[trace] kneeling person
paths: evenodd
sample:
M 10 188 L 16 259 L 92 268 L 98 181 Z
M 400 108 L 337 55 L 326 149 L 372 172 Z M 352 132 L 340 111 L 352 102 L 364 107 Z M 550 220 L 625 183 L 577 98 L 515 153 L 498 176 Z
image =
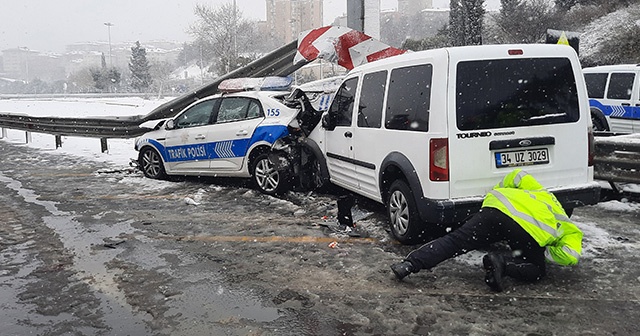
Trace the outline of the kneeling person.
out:
M 576 265 L 581 254 L 582 232 L 570 220 L 556 197 L 541 186 L 533 176 L 520 169 L 516 169 L 510 173 L 485 196 L 481 210 L 467 221 L 459 228 L 444 236 L 425 244 L 410 253 L 403 261 L 390 267 L 398 279 L 402 279 L 411 273 L 416 273 L 422 269 L 430 269 L 448 259 L 470 251 L 485 247 L 497 242 L 506 241 L 512 251 L 498 253 L 494 252 L 484 255 L 485 282 L 495 291 L 503 291 L 503 277 L 508 276 L 522 281 L 535 282 L 546 275 L 546 262 L 551 262 L 561 265 Z

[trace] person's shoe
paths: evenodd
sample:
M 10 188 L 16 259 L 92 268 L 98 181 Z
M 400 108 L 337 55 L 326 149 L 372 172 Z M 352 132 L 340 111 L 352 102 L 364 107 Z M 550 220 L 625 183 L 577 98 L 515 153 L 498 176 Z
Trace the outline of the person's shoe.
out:
M 391 269 L 395 275 L 398 279 L 399 280 L 401 280 L 410 274 L 414 272 L 414 268 L 412 264 L 408 261 L 405 261 L 391 265 Z
M 483 257 L 483 264 L 485 271 L 485 281 L 490 288 L 496 292 L 500 292 L 504 290 L 503 284 L 503 280 L 505 268 L 505 264 L 504 259 L 499 254 L 489 253 Z

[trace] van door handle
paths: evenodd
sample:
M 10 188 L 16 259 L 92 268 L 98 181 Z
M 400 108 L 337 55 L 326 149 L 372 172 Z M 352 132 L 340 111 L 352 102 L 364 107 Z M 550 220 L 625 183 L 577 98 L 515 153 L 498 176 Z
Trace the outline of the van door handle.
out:
M 248 134 L 248 131 L 244 130 L 241 130 L 237 132 L 236 135 L 239 136 L 244 136 Z
M 348 131 L 344 133 L 344 136 L 348 138 L 352 138 L 353 135 L 352 132 Z
M 206 138 L 204 135 L 200 134 L 199 134 L 195 136 L 195 139 L 198 140 L 202 140 Z
M 629 106 L 632 104 L 628 103 L 621 103 L 622 106 Z

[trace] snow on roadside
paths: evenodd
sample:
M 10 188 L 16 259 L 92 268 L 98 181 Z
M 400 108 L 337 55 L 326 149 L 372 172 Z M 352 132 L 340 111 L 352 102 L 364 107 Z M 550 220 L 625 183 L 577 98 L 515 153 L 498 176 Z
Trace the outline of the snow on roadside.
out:
M 152 99 L 145 99 L 138 97 L 128 97 L 126 98 L 24 98 L 0 99 L 0 113 L 17 113 L 40 117 L 114 117 L 127 116 L 146 115 L 158 106 L 174 98 Z
M 599 203 L 595 206 L 602 209 L 612 211 L 636 212 L 640 210 L 640 204 L 632 202 L 625 198 L 619 201 L 613 200 Z
M 172 98 L 156 99 L 145 99 L 137 97 L 129 97 L 125 98 L 44 98 L 22 99 L 0 99 L 0 113 L 18 113 L 40 117 L 54 116 L 59 117 L 81 117 L 128 116 L 145 115 Z M 133 148 L 135 139 L 108 139 L 108 152 L 102 153 L 99 139 L 95 138 L 66 136 L 62 137 L 62 147 L 55 149 L 55 136 L 42 133 L 31 133 L 31 142 L 25 145 L 31 147 L 46 150 L 51 153 L 75 156 L 92 160 L 98 162 L 104 162 L 110 164 L 119 169 L 129 166 L 130 158 L 137 158 L 137 153 Z M 8 129 L 7 138 L 3 140 L 18 144 L 26 144 L 26 132 Z

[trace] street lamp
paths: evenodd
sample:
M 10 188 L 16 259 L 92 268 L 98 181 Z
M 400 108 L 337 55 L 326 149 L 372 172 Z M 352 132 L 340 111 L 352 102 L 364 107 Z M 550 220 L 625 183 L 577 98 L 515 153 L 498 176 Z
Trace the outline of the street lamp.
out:
M 110 28 L 115 25 L 114 24 L 109 22 L 105 22 L 104 25 L 108 27 L 108 33 L 109 51 L 109 57 L 110 67 L 113 68 L 112 59 L 112 52 L 111 43 L 111 39 Z

